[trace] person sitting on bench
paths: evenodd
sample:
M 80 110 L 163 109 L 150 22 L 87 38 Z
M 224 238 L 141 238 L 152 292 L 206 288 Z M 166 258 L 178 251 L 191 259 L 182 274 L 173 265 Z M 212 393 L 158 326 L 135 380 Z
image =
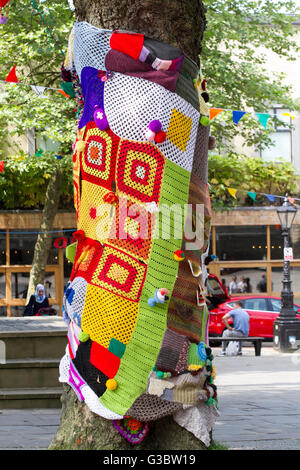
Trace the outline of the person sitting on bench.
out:
M 223 333 L 222 337 L 226 338 L 235 337 L 248 337 L 249 333 L 249 316 L 247 312 L 242 308 L 242 302 L 238 301 L 233 303 L 234 309 L 229 313 L 228 313 L 221 319 L 227 328 Z M 221 355 L 226 355 L 226 349 L 228 342 L 222 342 L 222 348 Z M 243 342 L 239 341 L 238 355 L 242 355 L 242 343 Z M 233 320 L 233 328 L 228 323 L 228 319 L 231 317 Z

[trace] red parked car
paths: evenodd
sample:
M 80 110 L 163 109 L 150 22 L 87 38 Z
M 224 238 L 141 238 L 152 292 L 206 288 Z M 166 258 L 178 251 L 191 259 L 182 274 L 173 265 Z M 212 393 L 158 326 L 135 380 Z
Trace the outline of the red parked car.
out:
M 244 304 L 242 308 L 246 310 L 250 318 L 250 323 L 249 336 L 253 336 L 260 337 L 271 340 L 273 339 L 273 323 L 279 315 L 281 307 L 281 299 L 277 297 L 272 297 L 260 294 L 254 295 L 249 295 L 229 296 L 227 290 L 215 275 L 209 274 L 207 281 L 207 285 L 209 305 L 208 307 L 210 312 L 209 321 L 209 337 L 221 337 L 226 325 L 222 321 L 223 316 L 231 311 L 233 308 L 234 301 L 240 301 Z M 294 303 L 294 309 L 300 321 L 300 306 Z M 232 323 L 231 318 L 228 324 Z

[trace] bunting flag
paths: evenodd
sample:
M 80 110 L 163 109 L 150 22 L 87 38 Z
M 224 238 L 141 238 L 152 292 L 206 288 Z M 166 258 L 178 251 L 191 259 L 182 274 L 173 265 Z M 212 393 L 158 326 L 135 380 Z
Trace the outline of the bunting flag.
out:
M 0 173 L 3 173 L 4 169 L 4 161 L 0 161 Z
M 210 108 L 209 110 L 210 116 L 210 120 L 213 120 L 217 115 L 223 111 L 224 111 L 224 109 L 218 108 Z
M 44 92 L 46 88 L 47 87 L 42 86 L 30 85 L 33 91 L 35 91 L 35 93 L 42 97 L 47 97 L 44 93 Z
M 227 189 L 229 193 L 232 197 L 236 198 L 236 195 L 237 189 L 227 187 Z
M 268 199 L 270 202 L 274 203 L 275 199 L 275 196 L 269 194 L 265 194 L 265 195 Z
M 245 193 L 256 202 L 256 196 L 258 195 L 267 197 L 268 200 L 272 203 L 274 203 L 276 198 L 280 199 L 284 199 L 286 197 L 284 196 L 274 195 L 263 193 L 259 193 L 242 189 L 236 188 L 226 187 L 226 188 L 230 195 L 236 199 L 236 193 L 239 192 Z M 289 203 L 293 205 L 295 205 L 295 201 L 300 201 L 300 198 L 298 198 L 288 197 Z M 210 185 L 215 184 L 217 189 L 218 187 L 219 186 L 215 183 L 213 178 L 210 182 Z
M 64 96 L 68 98 L 70 98 L 70 94 L 69 96 L 64 90 L 60 89 L 58 90 L 56 90 Z
M 254 200 L 252 201 L 256 201 L 256 197 L 257 193 L 253 192 L 247 192 L 247 195 L 252 199 Z
M 75 94 L 72 82 L 61 82 L 61 88 L 69 97 L 74 98 L 75 96 Z
M 43 153 L 43 149 L 39 149 L 35 154 L 35 156 L 40 157 L 41 157 Z
M 286 112 L 281 115 L 286 116 L 287 116 L 291 118 L 293 121 L 295 119 L 295 115 L 292 114 L 288 112 Z
M 269 114 L 265 113 L 256 113 L 256 115 L 261 125 L 266 129 L 267 129 L 267 123 L 270 116 Z
M 238 124 L 241 119 L 246 113 L 245 111 L 239 111 L 233 110 L 232 113 L 232 118 L 234 123 L 237 124 Z
M 18 83 L 18 79 L 16 73 L 16 68 L 17 67 L 13 66 L 6 78 L 5 81 L 7 82 Z

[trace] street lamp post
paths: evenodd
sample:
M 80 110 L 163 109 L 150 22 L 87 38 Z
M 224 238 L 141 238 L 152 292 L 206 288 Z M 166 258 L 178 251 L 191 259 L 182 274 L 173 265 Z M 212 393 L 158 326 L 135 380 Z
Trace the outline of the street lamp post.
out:
M 280 221 L 282 234 L 284 241 L 284 257 L 283 276 L 281 298 L 282 304 L 280 313 L 273 326 L 273 342 L 274 348 L 283 352 L 293 351 L 299 347 L 300 347 L 300 322 L 297 317 L 294 308 L 294 298 L 291 286 L 289 248 L 291 251 L 290 229 L 296 215 L 297 209 L 289 203 L 288 195 L 286 194 L 283 204 L 276 210 Z

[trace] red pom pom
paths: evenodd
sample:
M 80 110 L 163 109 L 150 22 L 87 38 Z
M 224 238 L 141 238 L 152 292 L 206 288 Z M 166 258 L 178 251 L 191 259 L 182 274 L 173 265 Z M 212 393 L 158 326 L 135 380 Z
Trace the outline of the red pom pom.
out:
M 156 132 L 155 138 L 155 142 L 158 143 L 163 143 L 166 139 L 166 132 L 165 132 L 161 130 L 157 134 Z
M 81 240 L 85 238 L 85 234 L 83 230 L 78 230 L 76 231 L 72 234 L 76 241 L 77 240 Z
M 103 200 L 105 202 L 109 204 L 113 204 L 117 202 L 118 201 L 118 197 L 115 193 L 111 191 L 111 192 L 108 193 L 104 195 Z

